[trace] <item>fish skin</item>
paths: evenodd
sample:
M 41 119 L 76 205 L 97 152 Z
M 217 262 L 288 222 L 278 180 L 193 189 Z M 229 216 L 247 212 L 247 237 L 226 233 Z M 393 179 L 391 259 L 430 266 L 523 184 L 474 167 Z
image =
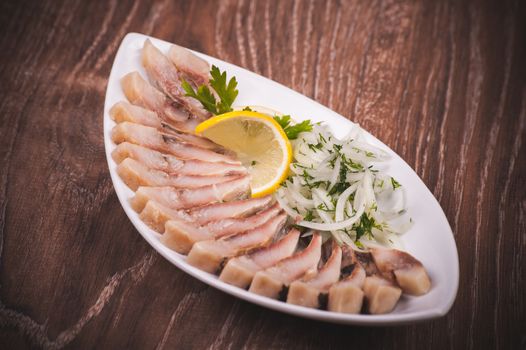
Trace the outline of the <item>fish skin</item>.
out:
M 242 215 L 238 217 L 225 217 L 218 221 L 213 221 L 203 226 L 216 237 L 222 237 L 246 231 L 250 229 L 261 225 L 275 216 L 281 211 L 280 204 L 276 203 L 270 207 L 251 216 L 246 216 Z
M 118 165 L 126 158 L 131 158 L 143 164 L 148 168 L 160 170 L 170 174 L 203 175 L 245 175 L 248 173 L 246 168 L 240 165 L 218 162 L 206 162 L 201 160 L 185 159 L 181 159 L 175 156 L 169 154 L 165 154 L 145 147 L 127 142 L 123 142 L 116 147 L 112 153 L 112 157 Z
M 320 306 L 319 301 L 319 295 L 323 292 L 327 292 L 331 286 L 339 280 L 342 256 L 341 248 L 334 244 L 331 255 L 323 267 L 314 275 L 304 279 L 295 281 L 290 284 L 287 296 L 287 302 L 293 304 L 313 308 L 317 308 Z
M 334 244 L 332 250 L 331 255 L 323 267 L 319 269 L 317 273 L 310 278 L 304 280 L 305 283 L 321 291 L 327 291 L 330 286 L 338 281 L 340 276 L 341 263 L 342 259 L 342 250 L 338 245 Z
M 192 120 L 187 120 L 183 122 L 179 122 L 160 117 L 157 113 L 151 110 L 132 104 L 127 101 L 120 101 L 113 105 L 109 112 L 111 119 L 117 123 L 128 122 L 156 128 L 161 132 L 173 135 L 178 135 L 180 134 L 189 135 L 206 140 L 210 143 L 212 142 L 204 138 L 190 134 L 198 124 Z
M 175 219 L 171 218 L 165 222 L 164 233 L 160 240 L 164 245 L 178 253 L 186 255 L 190 250 L 197 239 L 208 236 L 207 232 L 202 229 L 191 224 L 184 220 Z
M 144 208 L 147 202 L 152 199 L 164 205 L 173 209 L 184 209 L 225 201 L 230 201 L 241 198 L 246 198 L 250 192 L 250 181 L 248 177 L 239 177 L 228 181 L 214 185 L 206 186 L 196 189 L 178 189 L 171 187 L 139 187 L 136 192 L 134 197 L 130 200 L 130 204 L 135 211 L 140 213 Z
M 221 273 L 219 278 L 223 281 L 232 285 L 245 289 L 250 285 L 254 276 L 257 272 L 267 268 L 275 264 L 281 260 L 292 255 L 298 243 L 300 232 L 295 229 L 291 229 L 287 234 L 278 241 L 269 246 L 256 251 L 249 254 L 229 259 Z
M 261 295 L 276 299 L 278 298 L 280 293 L 283 288 L 304 275 L 310 270 L 315 269 L 321 257 L 321 246 L 322 240 L 320 234 L 314 233 L 308 247 L 302 251 L 282 260 L 275 265 L 271 267 L 256 273 L 250 286 L 249 291 Z
M 366 276 L 366 271 L 362 265 L 355 252 L 352 248 L 345 246 L 342 250 L 342 267 L 352 267 L 352 271 L 338 282 L 332 285 L 329 290 L 328 295 L 327 309 L 334 312 L 354 314 L 360 313 L 363 303 L 364 297 L 364 293 L 362 289 Z
M 135 160 L 130 158 L 125 158 L 117 167 L 117 172 L 123 181 L 133 190 L 137 190 L 139 186 L 169 186 L 178 188 L 193 189 L 220 183 L 225 182 L 234 178 L 234 175 L 228 176 L 214 176 L 192 175 L 186 175 L 182 174 L 178 175 L 172 175 L 162 171 L 148 168 Z
M 165 223 L 164 238 L 164 242 L 171 248 L 182 254 L 187 254 L 196 242 L 214 239 L 238 234 L 259 226 L 270 220 L 277 215 L 282 210 L 278 207 L 274 206 L 270 208 L 248 217 L 230 218 L 226 212 L 224 218 L 204 226 L 199 227 L 192 219 L 182 220 L 180 217 L 176 216 Z
M 223 162 L 240 165 L 241 163 L 230 156 L 223 154 L 186 142 L 182 142 L 167 134 L 160 133 L 157 129 L 129 122 L 122 122 L 113 127 L 111 134 L 112 140 L 117 144 L 124 142 L 128 142 L 152 149 L 161 152 L 171 154 L 181 159 L 195 159 L 210 162 Z
M 204 225 L 216 220 L 224 219 L 224 212 L 227 210 L 232 218 L 243 217 L 251 215 L 270 206 L 274 201 L 273 196 L 264 196 L 264 197 L 245 199 L 241 199 L 233 201 L 229 201 L 221 203 L 217 203 L 197 208 L 193 208 L 188 211 L 189 213 L 198 224 Z
M 161 132 L 169 135 L 182 142 L 188 143 L 223 154 L 235 155 L 235 153 L 226 149 L 207 138 L 190 133 L 182 132 L 178 130 L 171 127 L 170 125 L 164 124 Z
M 162 120 L 175 122 L 175 125 L 185 126 L 190 122 L 194 127 L 184 127 L 192 132 L 197 124 L 190 117 L 187 111 L 182 110 L 180 105 L 158 90 L 143 78 L 137 71 L 133 71 L 121 78 L 121 87 L 127 99 L 133 104 L 155 112 Z
M 384 248 L 371 248 L 370 251 L 374 261 L 379 270 L 384 274 L 393 274 L 396 281 L 403 291 L 405 293 L 413 295 L 422 295 L 427 293 L 431 287 L 431 282 L 426 270 L 421 262 L 409 254 L 400 250 Z
M 149 200 L 139 215 L 142 221 L 148 225 L 152 229 L 162 234 L 165 232 L 165 225 L 167 221 L 172 220 L 179 220 L 182 222 L 188 223 L 189 226 L 192 226 L 184 212 L 171 209 L 158 203 L 153 200 Z
M 173 44 L 170 48 L 166 56 L 176 67 L 182 74 L 186 78 L 192 82 L 197 86 L 208 84 L 210 77 L 210 66 L 208 62 L 202 59 L 183 47 Z
M 241 254 L 252 249 L 266 246 L 284 225 L 287 219 L 287 215 L 282 213 L 260 226 L 248 231 L 216 240 L 201 241 L 194 244 L 187 257 L 187 262 L 193 266 L 197 267 L 206 272 L 213 273 L 218 271 L 223 260 L 227 258 Z
M 166 242 L 169 247 L 182 254 L 187 254 L 195 242 L 240 233 L 249 229 L 260 225 L 265 221 L 278 213 L 280 209 L 275 203 L 270 212 L 266 209 L 272 203 L 273 198 L 269 196 L 267 197 L 243 199 L 226 202 L 220 202 L 196 208 L 191 209 L 186 212 L 187 219 L 182 221 L 176 216 L 171 220 L 166 223 L 165 232 L 167 233 Z M 188 221 L 193 222 L 190 227 Z
M 170 220 L 176 221 L 181 220 L 185 221 L 185 225 L 192 225 L 194 229 L 189 233 L 185 232 L 173 232 L 179 236 L 186 235 L 191 235 L 195 233 L 195 237 L 191 237 L 192 242 L 237 234 L 261 225 L 275 216 L 281 211 L 281 208 L 276 204 L 271 207 L 252 215 L 258 208 L 257 203 L 251 208 L 247 206 L 243 211 L 238 211 L 235 216 L 230 212 L 226 202 L 216 204 L 211 204 L 205 207 L 209 207 L 222 206 L 226 209 L 220 215 L 216 215 L 212 221 L 205 225 L 200 225 L 198 220 L 189 212 L 185 212 L 179 209 L 175 209 L 154 199 L 148 199 L 146 206 L 141 210 L 141 215 L 147 217 L 151 213 L 156 213 L 148 220 L 158 232 L 163 232 L 165 223 Z M 183 229 L 174 224 L 174 229 Z M 252 201 L 249 198 L 247 202 Z M 148 205 L 150 207 L 147 211 Z M 156 217 L 161 219 L 155 219 Z
M 328 310 L 343 313 L 359 313 L 362 309 L 364 304 L 363 300 L 367 298 L 367 311 L 372 314 L 381 314 L 391 312 L 395 307 L 401 295 L 402 291 L 397 285 L 392 271 L 382 271 L 376 264 L 371 253 L 357 252 L 346 246 L 344 252 L 344 261 L 346 266 L 352 267 L 352 271 L 341 280 L 330 287 L 328 298 Z
M 141 58 L 142 64 L 146 71 L 148 76 L 153 83 L 168 96 L 181 105 L 195 117 L 202 120 L 209 118 L 211 114 L 203 108 L 200 102 L 193 98 L 186 96 L 186 93 L 182 87 L 181 77 L 174 64 L 157 48 L 147 39 L 144 44 L 141 54 Z
M 162 124 L 156 113 L 150 110 L 137 106 L 133 105 L 126 101 L 120 101 L 113 105 L 109 112 L 111 119 L 118 123 L 124 122 L 126 121 L 130 122 L 160 129 L 162 128 Z
M 179 123 L 173 123 L 163 120 L 154 112 L 139 106 L 133 105 L 126 101 L 120 101 L 113 105 L 109 112 L 110 116 L 116 123 L 129 122 L 155 128 L 161 133 L 170 135 L 182 141 L 198 146 L 223 153 L 228 152 L 225 148 L 204 137 L 199 136 L 189 132 L 181 131 L 178 127 Z

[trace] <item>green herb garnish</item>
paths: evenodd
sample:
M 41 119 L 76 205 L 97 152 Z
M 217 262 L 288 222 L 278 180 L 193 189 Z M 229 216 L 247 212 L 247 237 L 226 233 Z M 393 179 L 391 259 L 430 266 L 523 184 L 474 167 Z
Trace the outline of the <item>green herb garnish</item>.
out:
M 396 188 L 401 187 L 401 184 L 398 182 L 392 177 L 391 178 L 391 182 L 393 189 L 398 189 Z
M 182 86 L 186 93 L 186 96 L 192 97 L 200 101 L 204 108 L 208 111 L 216 115 L 232 111 L 232 104 L 237 96 L 238 94 L 236 77 L 232 77 L 227 83 L 227 79 L 226 72 L 221 72 L 217 66 L 213 65 L 210 72 L 212 77 L 209 83 L 216 93 L 220 100 L 216 102 L 216 98 L 207 85 L 202 85 L 198 87 L 196 92 L 194 89 L 186 80 L 182 79 Z
M 312 210 L 308 210 L 306 215 L 304 216 L 303 220 L 308 221 L 312 221 L 314 217 L 313 215 L 313 211 Z
M 329 192 L 329 195 L 333 195 L 337 193 L 340 194 L 344 192 L 350 185 L 351 184 L 346 181 L 347 175 L 347 170 L 345 166 L 341 166 L 340 168 L 338 181 L 332 188 Z
M 274 120 L 281 126 L 290 140 L 296 139 L 301 132 L 306 132 L 312 130 L 312 124 L 310 120 L 305 120 L 299 123 L 292 125 L 291 123 L 291 119 L 290 115 L 285 115 L 283 116 L 274 116 Z
M 360 216 L 360 221 L 354 224 L 352 229 L 356 232 L 356 237 L 355 241 L 357 241 L 363 236 L 367 234 L 369 238 L 373 238 L 372 229 L 375 228 L 382 231 L 382 226 L 376 222 L 374 218 L 367 215 L 367 213 L 363 213 L 361 217 Z
M 324 203 L 320 203 L 316 208 L 323 211 L 328 212 L 334 212 L 334 209 L 327 208 L 329 207 Z
M 307 145 L 313 152 L 317 152 L 317 151 L 322 149 L 323 147 L 322 143 L 312 144 L 308 143 Z

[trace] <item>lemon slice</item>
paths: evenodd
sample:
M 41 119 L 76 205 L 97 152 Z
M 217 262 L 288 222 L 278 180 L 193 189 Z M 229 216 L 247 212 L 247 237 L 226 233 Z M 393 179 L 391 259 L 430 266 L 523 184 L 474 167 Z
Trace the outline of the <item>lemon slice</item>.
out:
M 251 176 L 251 188 L 253 197 L 260 197 L 274 192 L 286 177 L 292 156 L 292 150 L 290 142 L 280 125 L 271 117 L 261 113 L 249 111 L 235 111 L 213 117 L 203 122 L 196 127 L 196 133 L 203 136 L 236 153 L 239 159 L 248 169 Z

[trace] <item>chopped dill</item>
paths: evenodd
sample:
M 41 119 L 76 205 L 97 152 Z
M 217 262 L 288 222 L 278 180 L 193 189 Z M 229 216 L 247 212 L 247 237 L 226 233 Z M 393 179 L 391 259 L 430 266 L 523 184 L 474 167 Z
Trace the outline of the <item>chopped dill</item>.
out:
M 323 144 L 322 143 L 312 144 L 308 143 L 307 145 L 312 151 L 317 152 L 317 151 L 322 149 L 323 148 Z
M 366 234 L 368 238 L 373 239 L 374 237 L 372 230 L 374 228 L 381 230 L 383 229 L 382 226 L 375 221 L 374 217 L 370 217 L 367 213 L 363 213 L 359 221 L 353 225 L 353 229 L 356 233 L 356 241 L 357 241 Z
M 329 192 L 329 196 L 337 193 L 340 194 L 351 185 L 346 181 L 347 174 L 347 170 L 345 166 L 341 166 L 339 174 L 338 181 L 332 188 Z
M 314 217 L 313 211 L 312 210 L 308 210 L 306 215 L 304 216 L 303 220 L 308 221 L 312 221 Z
M 401 184 L 398 182 L 392 177 L 391 178 L 391 182 L 393 189 L 397 189 L 397 188 L 401 187 Z
M 324 203 L 320 203 L 316 208 L 323 211 L 328 212 L 334 212 L 334 209 L 329 209 L 328 206 Z
M 342 161 L 342 165 L 343 164 L 349 168 L 349 170 L 362 171 L 364 170 L 364 168 L 362 164 L 355 162 L 351 159 L 349 159 L 344 155 L 346 154 L 341 154 Z
M 307 182 L 307 180 L 311 180 L 315 178 L 309 174 L 306 170 L 303 170 L 302 176 Z

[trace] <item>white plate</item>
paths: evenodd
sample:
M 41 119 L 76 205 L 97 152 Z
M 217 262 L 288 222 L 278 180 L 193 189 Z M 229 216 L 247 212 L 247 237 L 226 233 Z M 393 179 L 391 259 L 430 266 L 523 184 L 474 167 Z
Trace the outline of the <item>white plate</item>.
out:
M 372 143 L 383 148 L 391 154 L 393 159 L 389 161 L 389 173 L 405 186 L 407 192 L 408 209 L 415 223 L 413 228 L 401 238 L 407 250 L 424 264 L 430 275 L 432 282 L 432 288 L 428 294 L 418 297 L 403 296 L 393 312 L 385 315 L 351 315 L 307 308 L 293 305 L 260 296 L 222 282 L 214 275 L 202 271 L 187 264 L 184 256 L 172 251 L 160 243 L 158 234 L 145 225 L 130 206 L 128 201 L 134 194 L 119 177 L 116 171 L 116 164 L 110 156 L 116 146 L 111 139 L 111 130 L 115 124 L 109 117 L 109 110 L 117 101 L 126 100 L 120 86 L 120 78 L 131 71 L 137 70 L 146 78 L 146 74 L 140 64 L 140 51 L 146 38 L 150 38 L 155 46 L 165 52 L 168 50 L 170 43 L 136 33 L 130 33 L 123 40 L 118 51 L 109 77 L 104 108 L 104 136 L 106 155 L 112 180 L 117 194 L 123 208 L 137 230 L 155 250 L 180 269 L 213 287 L 237 297 L 271 309 L 303 317 L 331 322 L 347 324 L 376 325 L 401 324 L 437 318 L 446 314 L 451 307 L 457 293 L 459 273 L 457 250 L 451 229 L 439 204 L 416 173 L 397 155 L 385 145 L 368 133 L 367 135 Z M 337 137 L 343 137 L 352 127 L 353 123 L 318 103 L 282 85 L 236 66 L 196 52 L 200 56 L 221 69 L 226 70 L 229 77 L 236 76 L 238 83 L 239 95 L 236 101 L 237 105 L 261 105 L 292 115 L 298 120 L 308 119 L 327 122 Z

